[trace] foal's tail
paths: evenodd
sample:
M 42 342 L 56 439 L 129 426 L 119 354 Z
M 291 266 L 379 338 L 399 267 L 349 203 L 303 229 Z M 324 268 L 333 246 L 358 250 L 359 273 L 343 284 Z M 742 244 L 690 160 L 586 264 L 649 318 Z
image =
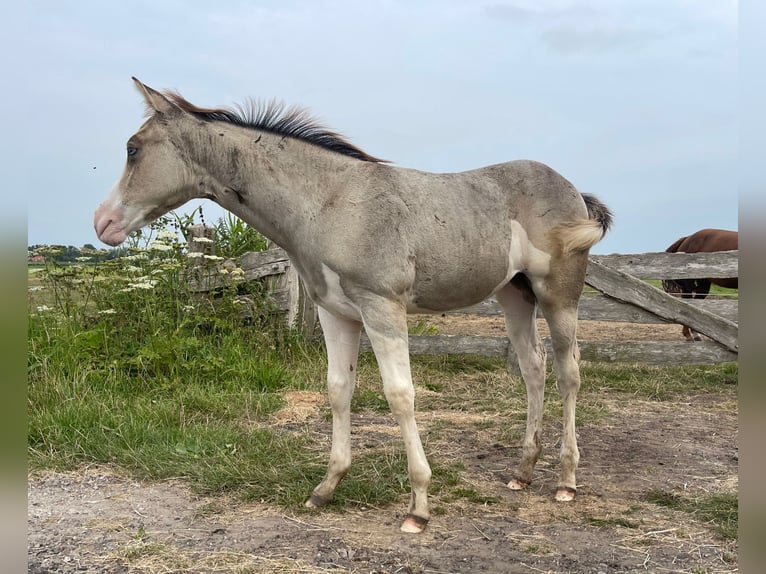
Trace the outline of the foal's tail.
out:
M 582 196 L 588 211 L 589 219 L 560 226 L 557 231 L 563 254 L 580 251 L 585 251 L 601 240 L 611 227 L 613 222 L 613 214 L 609 208 L 593 195 L 583 193 Z

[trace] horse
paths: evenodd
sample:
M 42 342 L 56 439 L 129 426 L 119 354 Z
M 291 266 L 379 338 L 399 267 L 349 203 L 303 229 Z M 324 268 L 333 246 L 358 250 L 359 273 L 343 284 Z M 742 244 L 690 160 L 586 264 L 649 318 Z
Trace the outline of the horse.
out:
M 669 246 L 665 251 L 671 253 L 704 253 L 720 251 L 738 250 L 738 231 L 706 228 L 698 231 L 688 236 L 682 237 Z M 727 288 L 738 289 L 738 277 L 728 278 L 676 279 L 663 280 L 662 285 L 665 292 L 672 294 L 680 294 L 681 298 L 692 299 L 705 299 L 709 293 L 712 284 Z M 701 337 L 688 326 L 683 324 L 682 333 L 687 341 L 701 341 Z
M 438 312 L 470 306 L 494 295 L 504 311 L 509 339 L 516 350 L 528 397 L 527 421 L 520 464 L 507 486 L 514 491 L 528 487 L 540 452 L 547 352 L 538 334 L 535 318 L 538 304 L 550 327 L 555 371 L 564 409 L 556 501 L 574 500 L 579 457 L 575 429 L 575 408 L 580 379 L 576 333 L 578 305 L 590 250 L 612 226 L 612 212 L 595 196 L 578 192 L 570 182 L 545 164 L 529 160 L 517 160 L 458 173 L 432 173 L 399 167 L 365 152 L 340 134 L 325 127 L 303 108 L 253 102 L 233 108 L 199 108 L 172 91 L 159 92 L 132 78 L 146 104 L 148 118 L 127 142 L 125 170 L 94 214 L 94 228 L 101 242 L 116 247 L 132 232 L 193 198 L 207 198 L 226 208 L 284 249 L 316 304 L 326 346 L 328 395 L 332 413 L 332 440 L 326 474 L 304 504 L 315 509 L 332 501 L 338 483 L 351 467 L 350 412 L 362 327 L 368 336 L 380 370 L 385 396 L 404 439 L 411 490 L 409 506 L 400 528 L 405 533 L 422 533 L 430 518 L 427 492 L 432 475 L 416 425 L 406 317 L 408 312 Z

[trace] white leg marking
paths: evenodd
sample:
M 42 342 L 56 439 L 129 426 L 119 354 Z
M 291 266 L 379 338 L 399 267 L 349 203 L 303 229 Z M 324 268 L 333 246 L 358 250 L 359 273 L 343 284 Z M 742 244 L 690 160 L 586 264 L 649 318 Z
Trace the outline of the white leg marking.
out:
M 348 470 L 351 464 L 350 419 L 350 404 L 354 389 L 360 336 L 362 324 L 357 321 L 341 318 L 331 314 L 320 306 L 318 311 L 327 347 L 328 367 L 327 377 L 328 393 L 333 419 L 333 428 L 331 452 L 326 476 L 314 490 L 311 497 L 306 503 L 306 507 L 317 507 L 332 500 L 336 487 Z
M 513 490 L 520 490 L 526 488 L 532 480 L 533 471 L 542 448 L 541 440 L 543 417 L 543 403 L 545 386 L 546 352 L 539 337 L 536 324 L 536 303 L 531 291 L 509 283 L 497 293 L 497 299 L 504 311 L 507 331 L 513 348 L 517 355 L 522 376 L 525 382 L 527 397 L 527 416 L 525 436 L 523 443 L 521 461 L 515 477 L 506 485 Z
M 563 405 L 562 437 L 560 455 L 561 471 L 556 496 L 557 501 L 570 501 L 574 499 L 576 490 L 576 471 L 579 461 L 579 452 L 577 444 L 575 421 L 577 395 L 580 386 L 579 351 L 576 338 L 577 316 L 577 306 L 573 308 L 559 308 L 545 309 L 546 318 L 550 328 L 552 345 L 554 352 L 554 368 Z
M 403 532 L 418 533 L 423 531 L 430 516 L 427 497 L 431 474 L 431 470 L 424 452 L 414 415 L 414 390 L 411 376 L 405 312 L 404 308 L 387 301 L 381 303 L 383 307 L 374 314 L 379 320 L 371 320 L 369 312 L 365 317 L 365 329 L 370 340 L 379 365 L 385 394 L 393 414 L 399 424 L 408 459 L 408 471 L 411 488 L 411 499 L 408 516 L 400 527 Z

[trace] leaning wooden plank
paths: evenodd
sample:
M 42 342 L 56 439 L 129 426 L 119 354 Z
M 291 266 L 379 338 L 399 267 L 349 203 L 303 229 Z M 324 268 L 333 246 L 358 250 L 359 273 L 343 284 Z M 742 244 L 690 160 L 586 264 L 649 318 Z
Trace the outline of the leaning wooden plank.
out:
M 584 295 L 580 300 L 578 311 L 578 317 L 580 321 L 599 321 L 649 323 L 668 323 L 668 321 L 652 313 L 634 305 L 622 302 L 599 294 L 600 295 Z M 696 308 L 702 309 L 710 313 L 736 323 L 738 322 L 738 301 L 734 299 L 706 299 L 702 300 L 683 300 L 688 304 Z
M 654 313 L 670 322 L 684 324 L 720 343 L 730 350 L 738 352 L 738 327 L 735 323 L 688 304 L 684 300 L 675 298 L 652 286 L 621 271 L 611 269 L 594 260 L 590 260 L 586 274 L 585 282 L 606 295 L 640 307 Z
M 668 253 L 664 252 L 654 253 L 630 254 L 593 255 L 588 259 L 629 274 L 640 279 L 675 279 L 698 278 L 723 278 L 738 277 L 738 250 L 707 253 Z

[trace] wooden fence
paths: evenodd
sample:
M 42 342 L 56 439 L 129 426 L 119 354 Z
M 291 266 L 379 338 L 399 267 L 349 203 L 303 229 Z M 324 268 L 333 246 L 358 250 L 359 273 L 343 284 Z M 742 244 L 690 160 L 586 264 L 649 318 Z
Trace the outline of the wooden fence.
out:
M 738 251 L 701 254 L 667 253 L 650 253 L 627 255 L 594 255 L 590 257 L 585 283 L 595 290 L 587 290 L 580 301 L 579 320 L 652 324 L 671 323 L 685 324 L 709 338 L 695 343 L 686 342 L 679 333 L 679 341 L 579 341 L 582 360 L 590 361 L 633 362 L 652 364 L 708 364 L 738 360 L 738 302 L 736 298 L 695 300 L 677 298 L 647 283 L 644 279 L 681 279 L 707 277 L 738 277 Z M 306 335 L 313 336 L 319 333 L 316 308 L 306 295 L 302 285 L 285 252 L 276 245 L 265 251 L 248 253 L 227 264 L 242 269 L 245 281 L 267 281 L 273 306 L 286 312 L 288 322 L 297 325 Z M 506 337 L 446 335 L 410 335 L 410 349 L 412 354 L 476 354 L 507 357 L 511 368 L 517 368 L 515 355 Z M 450 313 L 486 316 L 502 316 L 501 308 L 492 298 L 482 303 Z M 218 289 L 228 283 L 226 277 L 210 274 L 192 282 L 192 289 L 200 292 Z M 369 349 L 369 343 L 363 339 L 363 350 Z M 550 355 L 550 340 L 544 340 Z

